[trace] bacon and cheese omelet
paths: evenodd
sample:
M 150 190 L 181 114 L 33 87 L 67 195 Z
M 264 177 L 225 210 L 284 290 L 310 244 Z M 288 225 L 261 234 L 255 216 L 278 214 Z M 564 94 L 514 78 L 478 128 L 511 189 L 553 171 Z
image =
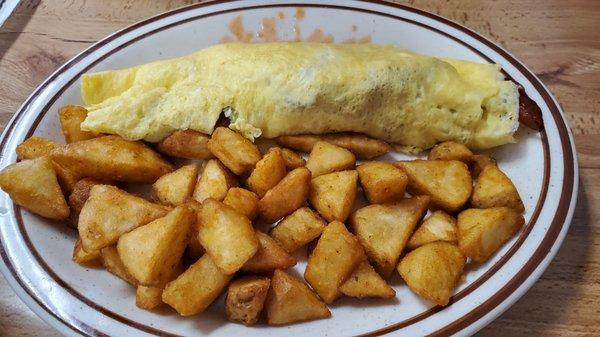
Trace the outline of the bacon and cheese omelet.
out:
M 475 149 L 485 149 L 511 142 L 518 127 L 519 95 L 516 84 L 504 78 L 499 65 L 438 58 L 416 54 L 391 45 L 357 44 L 287 43 L 245 44 L 233 43 L 216 45 L 183 57 L 154 62 L 126 69 L 86 74 L 82 77 L 82 97 L 89 112 L 81 129 L 100 133 L 117 134 L 127 139 L 157 142 L 176 130 L 190 129 L 211 134 L 222 111 L 231 119 L 230 128 L 237 130 L 250 139 L 258 137 L 274 138 L 282 135 L 315 134 L 349 131 L 362 133 L 392 143 L 402 150 L 412 152 L 429 148 L 442 141 L 455 140 Z

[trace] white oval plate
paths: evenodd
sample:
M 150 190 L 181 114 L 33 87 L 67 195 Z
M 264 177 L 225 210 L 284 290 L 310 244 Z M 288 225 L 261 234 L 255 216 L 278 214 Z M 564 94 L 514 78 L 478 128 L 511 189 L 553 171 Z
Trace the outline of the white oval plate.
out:
M 0 197 L 0 237 L 1 271 L 24 302 L 47 322 L 66 335 L 108 335 L 112 336 L 165 335 L 197 335 L 210 334 L 228 336 L 243 334 L 266 336 L 279 335 L 346 335 L 396 333 L 409 336 L 424 335 L 472 334 L 498 316 L 520 297 L 537 279 L 558 250 L 570 223 L 576 198 L 578 177 L 573 141 L 559 106 L 545 87 L 529 70 L 506 51 L 472 31 L 440 17 L 411 8 L 368 1 L 354 2 L 322 0 L 299 3 L 284 1 L 227 1 L 195 5 L 163 14 L 120 31 L 94 45 L 70 61 L 49 77 L 26 101 L 8 125 L 2 137 L 0 168 L 16 161 L 15 147 L 32 134 L 62 141 L 56 111 L 62 105 L 80 103 L 80 75 L 86 72 L 126 67 L 159 59 L 180 56 L 231 38 L 237 29 L 230 30 L 229 24 L 240 15 L 246 32 L 258 32 L 264 25 L 263 34 L 254 34 L 254 41 L 274 39 L 316 38 L 336 41 L 370 39 L 375 43 L 391 43 L 425 54 L 501 64 L 508 75 L 523 86 L 528 94 L 542 108 L 545 131 L 538 133 L 522 128 L 518 133 L 518 142 L 490 151 L 518 187 L 526 206 L 526 227 L 487 263 L 469 270 L 448 307 L 435 307 L 419 299 L 396 276 L 391 281 L 397 292 L 396 301 L 341 299 L 332 306 L 333 318 L 281 327 L 258 326 L 249 328 L 227 322 L 222 312 L 222 298 L 206 312 L 194 317 L 183 318 L 168 309 L 150 313 L 135 307 L 135 290 L 104 270 L 83 268 L 70 260 L 76 233 L 62 224 L 37 217 L 15 206 L 3 192 Z M 297 268 L 301 273 L 305 263 L 300 263 Z

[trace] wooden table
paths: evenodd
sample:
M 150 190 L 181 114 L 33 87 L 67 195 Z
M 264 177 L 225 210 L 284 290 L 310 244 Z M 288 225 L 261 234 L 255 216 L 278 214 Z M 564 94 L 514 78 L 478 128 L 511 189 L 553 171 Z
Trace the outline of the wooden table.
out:
M 436 13 L 459 22 L 489 37 L 505 47 L 528 65 L 550 88 L 562 104 L 575 136 L 580 167 L 580 188 L 576 212 L 566 240 L 551 265 L 529 292 L 497 320 L 480 332 L 480 336 L 600 336 L 600 1 L 588 0 L 568 1 L 564 0 L 488 1 L 471 0 L 447 2 L 430 1 L 408 1 L 410 5 Z M 103 1 L 65 0 L 41 1 L 34 0 L 22 2 L 0 31 L 0 124 L 3 128 L 18 107 L 41 81 L 66 61 L 99 39 L 136 21 L 192 2 L 181 0 L 164 1 L 118 0 Z M 21 302 L 0 276 L 0 336 L 53 336 L 58 335 Z

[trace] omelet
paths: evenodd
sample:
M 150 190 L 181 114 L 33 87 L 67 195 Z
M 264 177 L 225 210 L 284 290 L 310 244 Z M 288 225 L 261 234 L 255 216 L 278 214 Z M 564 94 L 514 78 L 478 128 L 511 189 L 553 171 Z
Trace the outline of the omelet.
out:
M 401 149 L 412 152 L 423 150 L 443 141 L 458 141 L 474 149 L 486 149 L 514 141 L 514 134 L 518 127 L 519 95 L 516 84 L 504 78 L 499 65 L 478 63 L 420 55 L 392 45 L 304 43 L 276 43 L 252 44 L 233 43 L 216 45 L 182 57 L 154 62 L 125 69 L 86 74 L 82 75 L 82 97 L 89 114 L 81 125 L 82 129 L 98 133 L 117 134 L 127 139 L 157 142 L 176 130 L 190 129 L 211 134 L 222 112 L 230 118 L 230 126 L 252 140 L 257 137 L 275 138 L 282 135 L 357 132 L 392 143 Z

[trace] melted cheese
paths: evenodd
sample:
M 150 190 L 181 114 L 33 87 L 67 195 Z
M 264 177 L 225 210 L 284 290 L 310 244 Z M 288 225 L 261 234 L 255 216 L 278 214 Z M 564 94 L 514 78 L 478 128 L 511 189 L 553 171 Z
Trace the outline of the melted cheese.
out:
M 404 149 L 426 149 L 442 141 L 453 140 L 462 142 L 473 148 L 488 148 L 513 141 L 513 134 L 518 127 L 518 92 L 514 83 L 504 80 L 498 65 L 477 63 L 418 55 L 391 45 L 295 43 L 239 44 L 219 44 L 183 57 L 150 63 L 127 69 L 86 74 L 82 78 L 82 97 L 90 113 L 82 125 L 82 129 L 102 133 L 117 134 L 128 139 L 143 139 L 155 143 L 177 129 L 191 129 L 210 134 L 221 112 L 226 108 L 231 117 L 231 128 L 238 130 L 251 139 L 260 135 L 270 138 L 282 135 L 349 131 L 360 132 L 392 143 Z

